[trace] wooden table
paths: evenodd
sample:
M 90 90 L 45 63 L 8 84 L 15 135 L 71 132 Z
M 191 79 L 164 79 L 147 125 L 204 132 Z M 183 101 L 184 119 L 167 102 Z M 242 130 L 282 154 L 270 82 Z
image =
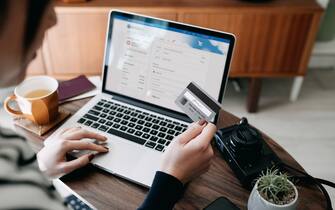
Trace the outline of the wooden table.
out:
M 148 190 L 145 188 L 114 176 L 92 166 L 87 166 L 70 174 L 63 179 L 69 186 L 99 209 L 135 209 L 141 204 L 145 197 Z M 220 156 L 215 148 L 215 155 L 213 163 L 209 171 L 191 182 L 188 187 L 183 198 L 176 204 L 175 209 L 201 209 L 220 196 L 225 196 L 242 209 L 246 209 L 247 200 L 250 192 L 244 189 L 236 178 L 227 164 Z M 298 209 L 309 210 L 317 210 L 325 209 L 325 203 L 324 198 L 320 192 L 314 187 L 298 187 L 299 193 L 299 204 Z M 264 138 L 271 147 L 284 162 L 301 169 L 301 167 L 285 150 L 269 137 L 264 134 Z M 42 146 L 43 141 L 51 132 L 43 137 L 39 137 L 23 129 L 17 128 L 18 132 L 27 137 L 33 147 L 37 152 Z M 218 123 L 218 128 L 225 127 L 238 122 L 239 118 L 227 112 L 221 111 Z M 84 99 L 74 102 L 72 102 L 62 105 L 63 108 L 74 113 L 90 99 Z

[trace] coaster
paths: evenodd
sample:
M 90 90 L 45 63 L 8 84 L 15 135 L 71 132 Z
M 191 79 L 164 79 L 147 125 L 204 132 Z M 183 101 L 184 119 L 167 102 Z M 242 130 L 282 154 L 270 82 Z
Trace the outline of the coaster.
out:
M 53 122 L 49 124 L 43 125 L 38 125 L 33 122 L 30 120 L 23 118 L 18 118 L 14 119 L 14 124 L 27 130 L 40 136 L 44 135 L 46 133 L 60 123 L 70 116 L 71 114 L 70 112 L 63 110 L 59 110 L 59 113 L 57 119 Z

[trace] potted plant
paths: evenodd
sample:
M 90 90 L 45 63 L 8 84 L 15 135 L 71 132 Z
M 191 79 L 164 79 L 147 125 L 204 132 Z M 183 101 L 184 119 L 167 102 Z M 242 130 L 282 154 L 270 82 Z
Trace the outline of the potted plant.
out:
M 284 173 L 279 172 L 278 169 L 267 169 L 265 173 L 262 173 L 256 182 L 251 193 L 249 197 L 248 204 L 248 210 L 295 210 L 297 205 L 298 193 L 297 189 L 293 183 L 288 179 L 288 175 Z

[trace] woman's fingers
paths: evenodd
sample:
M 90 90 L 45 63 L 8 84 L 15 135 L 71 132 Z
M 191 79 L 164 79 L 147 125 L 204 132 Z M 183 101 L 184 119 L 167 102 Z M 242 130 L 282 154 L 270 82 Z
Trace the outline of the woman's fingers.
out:
M 208 123 L 203 129 L 201 133 L 194 138 L 190 143 L 189 141 L 189 146 L 195 147 L 201 149 L 206 150 L 210 144 L 211 141 L 217 129 L 215 125 L 211 123 Z
M 109 149 L 107 147 L 100 145 L 98 145 L 94 143 L 82 141 L 74 141 L 66 140 L 68 141 L 64 141 L 63 146 L 65 150 L 64 152 L 69 152 L 75 150 L 88 150 L 100 152 L 108 152 Z
M 61 167 L 62 173 L 64 173 L 66 174 L 71 172 L 86 165 L 94 158 L 94 154 L 87 154 L 71 161 L 66 162 L 62 163 Z
M 191 124 L 188 129 L 178 136 L 177 138 L 180 143 L 185 144 L 187 143 L 197 136 L 201 133 L 206 123 L 204 120 L 201 120 L 197 122 Z
M 85 138 L 95 139 L 99 141 L 106 141 L 107 139 L 106 137 L 99 134 L 82 129 L 77 129 L 70 132 L 70 131 L 64 135 L 66 135 L 65 138 L 71 140 L 79 140 Z

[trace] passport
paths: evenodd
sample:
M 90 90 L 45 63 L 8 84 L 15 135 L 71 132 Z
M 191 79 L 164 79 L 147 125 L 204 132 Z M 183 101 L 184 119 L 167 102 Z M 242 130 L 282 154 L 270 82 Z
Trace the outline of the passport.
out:
M 92 90 L 96 88 L 96 86 L 91 82 L 88 79 L 85 75 L 81 75 L 77 77 L 69 80 L 60 82 L 58 89 L 59 104 L 60 103 L 65 100 L 79 95 L 87 92 Z

